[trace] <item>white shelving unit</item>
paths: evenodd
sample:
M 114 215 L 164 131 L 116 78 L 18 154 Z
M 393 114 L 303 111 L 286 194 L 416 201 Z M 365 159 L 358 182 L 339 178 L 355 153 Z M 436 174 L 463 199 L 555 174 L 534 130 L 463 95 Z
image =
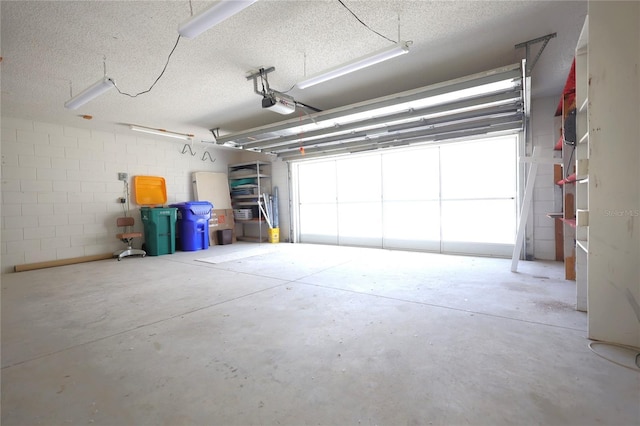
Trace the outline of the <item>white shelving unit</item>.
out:
M 231 202 L 234 213 L 234 218 L 236 225 L 236 240 L 263 242 L 268 240 L 268 236 L 263 235 L 263 227 L 265 231 L 268 227 L 260 207 L 262 194 L 271 194 L 271 163 L 262 161 L 247 162 L 229 165 L 228 169 L 229 185 L 231 192 Z M 251 218 L 243 219 L 241 215 L 236 215 L 237 210 L 251 211 Z
M 565 280 L 576 280 L 576 208 L 575 204 L 576 188 L 575 154 L 577 149 L 577 144 L 566 126 L 571 123 L 570 118 L 576 109 L 575 68 L 573 64 L 567 78 L 556 114 L 560 122 L 560 137 L 554 149 L 561 152 L 561 163 L 554 168 L 554 180 L 560 191 L 562 207 L 560 216 L 554 213 L 547 214 L 556 221 L 556 259 L 563 260 L 565 268 Z
M 588 181 L 582 184 L 587 190 L 588 227 L 586 227 L 586 242 L 581 238 L 581 246 L 587 249 L 587 261 L 584 265 L 588 278 L 580 285 L 588 287 L 588 337 L 592 339 L 640 347 L 640 323 L 639 319 L 640 285 L 640 172 L 638 165 L 640 154 L 638 118 L 640 114 L 640 81 L 637 76 L 640 59 L 640 2 L 592 2 L 588 3 L 588 30 L 583 31 L 579 52 L 587 51 L 588 74 L 582 72 L 588 79 L 584 82 L 588 95 L 585 113 L 588 134 L 585 138 L 586 155 L 581 160 L 588 159 Z
M 587 17 L 578 42 L 575 55 L 576 65 L 576 133 L 577 139 L 575 155 L 576 185 L 575 205 L 576 209 L 576 289 L 577 311 L 587 311 L 588 276 L 589 221 L 589 157 L 590 153 L 589 146 L 589 97 L 588 42 L 589 22 Z

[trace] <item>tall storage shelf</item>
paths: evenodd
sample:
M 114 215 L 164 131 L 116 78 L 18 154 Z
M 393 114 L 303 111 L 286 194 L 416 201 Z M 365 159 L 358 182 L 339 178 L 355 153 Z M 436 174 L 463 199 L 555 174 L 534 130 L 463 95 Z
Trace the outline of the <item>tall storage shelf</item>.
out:
M 231 192 L 231 200 L 236 226 L 236 240 L 267 242 L 269 237 L 264 235 L 268 227 L 261 206 L 264 207 L 263 198 L 264 193 L 268 197 L 271 193 L 271 163 L 260 161 L 247 162 L 229 165 L 228 169 L 229 185 Z
M 565 267 L 565 279 L 570 280 L 576 280 L 576 255 L 575 251 L 576 229 L 576 211 L 575 206 L 576 188 L 575 153 L 576 147 L 574 133 L 570 127 L 576 107 L 576 98 L 575 62 L 573 62 L 555 115 L 560 118 L 560 138 L 554 149 L 561 151 L 562 162 L 554 170 L 554 180 L 561 193 L 562 212 L 547 215 L 556 219 L 556 259 L 563 260 Z
M 556 172 L 554 178 L 562 191 L 562 212 L 559 219 L 563 224 L 561 232 L 556 234 L 561 240 L 556 243 L 561 245 L 565 267 L 565 279 L 576 281 L 576 310 L 587 311 L 588 270 L 589 231 L 589 111 L 588 30 L 588 17 L 584 25 L 575 53 L 574 60 L 556 114 L 562 118 L 562 136 L 555 147 L 562 152 L 562 164 Z
M 575 59 L 576 85 L 576 144 L 575 148 L 576 192 L 575 200 L 576 214 L 576 278 L 577 310 L 587 311 L 588 273 L 589 227 L 589 99 L 588 41 L 589 22 L 587 17 L 578 42 Z

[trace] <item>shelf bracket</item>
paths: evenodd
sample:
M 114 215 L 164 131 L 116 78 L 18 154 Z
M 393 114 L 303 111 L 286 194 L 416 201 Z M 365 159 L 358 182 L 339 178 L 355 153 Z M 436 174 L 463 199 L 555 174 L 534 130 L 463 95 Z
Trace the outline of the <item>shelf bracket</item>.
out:
M 544 36 L 521 43 L 515 45 L 515 49 L 518 49 L 524 47 L 526 54 L 526 76 L 530 76 L 532 71 L 549 41 L 557 36 L 557 33 L 553 33 Z M 538 43 L 543 43 L 538 52 L 533 60 L 530 60 L 531 52 L 531 46 Z
M 254 92 L 261 96 L 265 96 L 266 93 L 270 92 L 270 89 L 267 77 L 268 73 L 275 71 L 275 67 L 269 67 L 267 68 L 261 68 L 255 71 L 249 73 L 246 77 L 247 80 L 253 80 Z M 263 85 L 262 91 L 258 89 L 258 78 L 260 78 Z

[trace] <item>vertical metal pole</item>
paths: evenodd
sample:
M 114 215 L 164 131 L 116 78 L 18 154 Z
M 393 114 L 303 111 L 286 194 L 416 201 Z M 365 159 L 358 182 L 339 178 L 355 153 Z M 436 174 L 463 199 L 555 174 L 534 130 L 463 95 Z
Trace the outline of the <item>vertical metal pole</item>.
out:
M 516 240 L 512 257 L 511 272 L 517 272 L 518 263 L 523 246 L 527 221 L 531 207 L 536 177 L 538 169 L 538 164 L 536 161 L 538 152 L 537 147 L 533 147 L 533 161 L 530 165 L 522 208 L 520 215 Z

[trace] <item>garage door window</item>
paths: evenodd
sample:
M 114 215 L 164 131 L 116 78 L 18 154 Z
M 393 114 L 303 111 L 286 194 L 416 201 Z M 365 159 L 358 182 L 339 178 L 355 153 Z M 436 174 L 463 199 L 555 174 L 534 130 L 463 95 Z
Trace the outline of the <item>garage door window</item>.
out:
M 294 163 L 292 167 L 297 199 L 297 237 L 302 242 L 347 245 L 503 256 L 510 256 L 515 239 L 516 225 L 516 172 L 517 134 L 502 137 L 387 152 L 380 154 L 359 155 L 336 159 Z

